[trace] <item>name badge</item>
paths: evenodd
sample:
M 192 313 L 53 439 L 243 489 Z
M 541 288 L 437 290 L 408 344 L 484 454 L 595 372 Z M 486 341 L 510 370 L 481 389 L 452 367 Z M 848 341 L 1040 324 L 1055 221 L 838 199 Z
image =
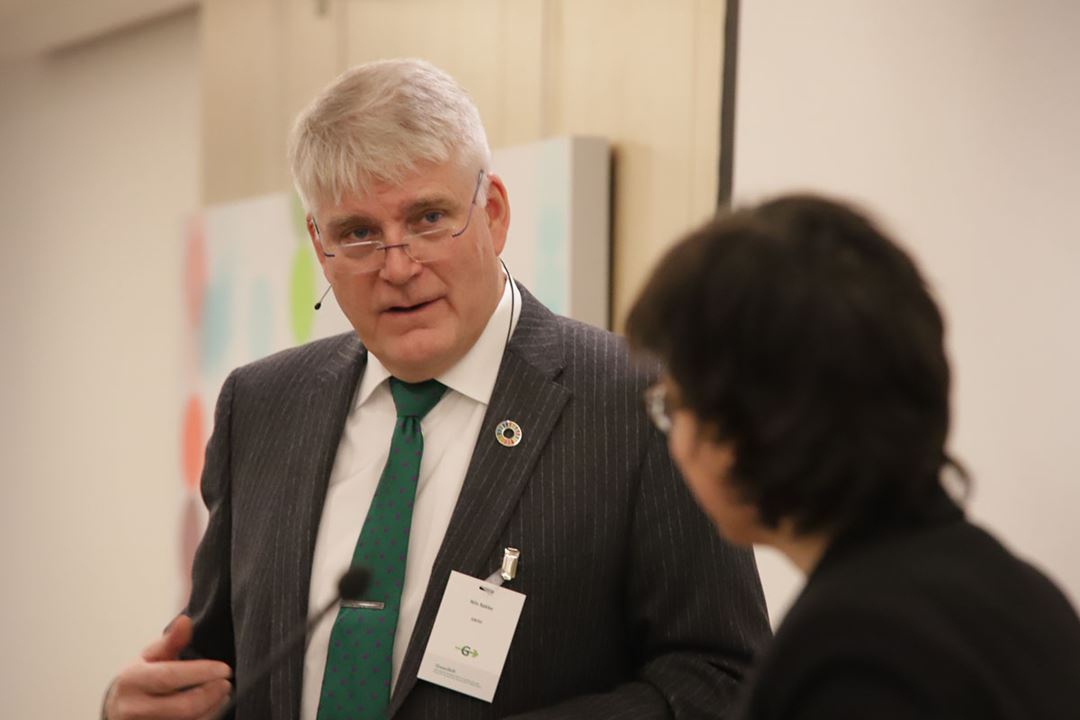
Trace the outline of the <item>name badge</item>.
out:
M 421 679 L 488 702 L 493 700 L 514 633 L 523 608 L 525 595 L 452 570 L 418 673 Z

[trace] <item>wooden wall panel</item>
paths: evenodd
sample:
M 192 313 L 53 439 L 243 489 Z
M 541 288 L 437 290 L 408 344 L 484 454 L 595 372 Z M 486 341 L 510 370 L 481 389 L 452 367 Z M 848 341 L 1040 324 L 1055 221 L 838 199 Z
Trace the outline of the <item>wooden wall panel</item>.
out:
M 237 199 L 281 189 L 288 186 L 283 160 L 281 99 L 283 90 L 280 71 L 282 60 L 280 39 L 284 30 L 279 13 L 279 3 L 265 0 L 205 0 L 201 16 L 201 70 L 202 92 L 203 199 L 208 203 Z
M 347 4 L 348 40 L 346 50 L 347 63 L 351 65 L 380 58 L 423 57 L 448 72 L 469 91 L 480 110 L 493 148 L 541 138 L 539 121 L 540 93 L 541 0 L 395 0 L 350 0 Z
M 347 36 L 345 18 L 347 6 L 343 0 L 284 0 L 281 17 L 286 29 L 282 36 L 283 60 L 280 77 L 283 84 L 284 131 L 288 133 L 297 114 L 334 78 L 347 68 L 345 51 Z M 283 144 L 279 153 L 284 158 L 285 149 Z
M 561 0 L 555 6 L 548 53 L 559 98 L 553 129 L 554 133 L 599 134 L 610 138 L 614 149 L 615 197 L 613 223 L 613 326 L 620 329 L 629 305 L 651 267 L 676 236 L 714 211 L 718 144 L 720 68 L 723 2 L 719 0 L 624 0 L 620 2 Z
M 342 20 L 345 0 L 203 0 L 201 43 L 203 101 L 203 199 L 207 205 L 291 188 L 285 156 L 286 137 L 297 113 L 323 87 L 344 69 Z

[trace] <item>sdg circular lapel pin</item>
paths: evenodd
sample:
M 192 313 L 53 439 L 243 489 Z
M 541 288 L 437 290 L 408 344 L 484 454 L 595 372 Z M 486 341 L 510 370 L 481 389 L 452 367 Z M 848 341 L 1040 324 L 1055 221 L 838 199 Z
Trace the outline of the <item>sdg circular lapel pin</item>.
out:
M 513 447 L 518 445 L 522 439 L 522 429 L 518 424 L 511 420 L 505 420 L 498 424 L 495 431 L 497 440 L 500 444 L 506 447 Z

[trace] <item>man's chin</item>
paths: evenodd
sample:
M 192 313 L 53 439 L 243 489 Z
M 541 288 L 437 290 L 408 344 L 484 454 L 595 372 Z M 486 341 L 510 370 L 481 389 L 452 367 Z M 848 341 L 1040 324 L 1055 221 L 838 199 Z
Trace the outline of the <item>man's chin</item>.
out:
M 407 382 L 418 382 L 430 379 L 440 374 L 452 366 L 457 359 L 453 356 L 451 344 L 435 330 L 417 329 L 397 338 L 380 352 L 373 352 L 394 377 Z

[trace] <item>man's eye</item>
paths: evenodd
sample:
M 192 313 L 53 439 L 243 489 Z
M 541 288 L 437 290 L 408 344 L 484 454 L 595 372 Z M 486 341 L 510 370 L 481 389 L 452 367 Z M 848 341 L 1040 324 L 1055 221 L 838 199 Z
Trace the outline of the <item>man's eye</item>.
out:
M 422 215 L 422 223 L 429 225 L 434 225 L 440 223 L 445 218 L 445 214 L 441 211 L 437 210 L 429 210 Z
M 346 243 L 367 242 L 374 239 L 374 232 L 369 228 L 360 227 L 352 230 L 347 233 L 345 240 Z

